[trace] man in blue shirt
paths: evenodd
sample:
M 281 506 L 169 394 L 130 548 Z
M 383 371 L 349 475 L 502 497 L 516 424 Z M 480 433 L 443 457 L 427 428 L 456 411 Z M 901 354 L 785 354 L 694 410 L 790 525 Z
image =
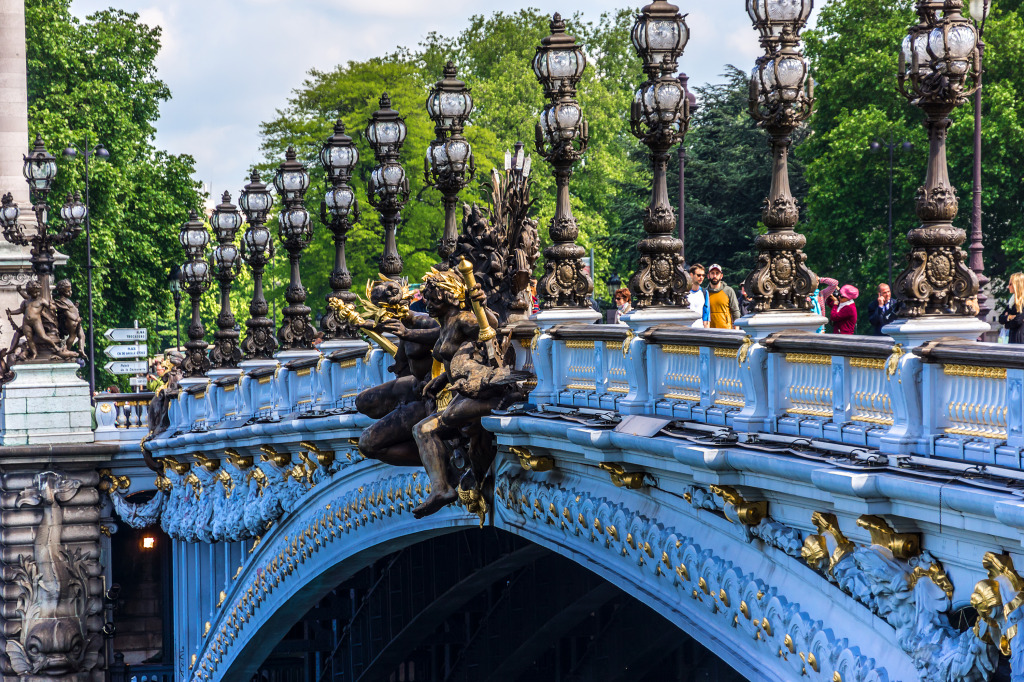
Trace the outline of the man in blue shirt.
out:
M 691 310 L 700 311 L 700 317 L 691 325 L 694 327 L 701 327 L 708 328 L 710 325 L 710 310 L 709 299 L 707 291 L 700 286 L 705 277 L 705 269 L 703 265 L 699 264 L 694 264 L 689 268 L 689 272 L 691 279 L 691 289 L 688 293 L 689 306 Z

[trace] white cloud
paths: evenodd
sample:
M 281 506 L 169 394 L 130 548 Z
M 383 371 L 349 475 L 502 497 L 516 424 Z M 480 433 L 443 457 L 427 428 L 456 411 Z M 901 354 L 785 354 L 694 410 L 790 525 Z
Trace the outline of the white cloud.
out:
M 621 0 L 448 0 L 429 2 L 422 0 L 291 0 L 122 0 L 75 0 L 71 9 L 80 17 L 112 5 L 139 13 L 141 22 L 163 27 L 163 48 L 157 61 L 160 77 L 169 85 L 174 99 L 162 106 L 157 143 L 172 153 L 189 153 L 197 159 L 197 177 L 211 184 L 213 192 L 236 191 L 248 165 L 259 159 L 259 124 L 272 117 L 312 67 L 327 71 L 339 63 L 385 54 L 400 46 L 414 46 L 431 31 L 452 35 L 462 29 L 470 15 L 535 7 L 546 13 L 582 11 L 588 19 L 625 5 L 639 9 L 645 2 L 626 3 Z M 681 12 L 688 12 L 691 38 L 681 64 L 695 86 L 717 79 L 729 62 L 746 69 L 760 49 L 741 2 L 702 3 L 680 0 Z

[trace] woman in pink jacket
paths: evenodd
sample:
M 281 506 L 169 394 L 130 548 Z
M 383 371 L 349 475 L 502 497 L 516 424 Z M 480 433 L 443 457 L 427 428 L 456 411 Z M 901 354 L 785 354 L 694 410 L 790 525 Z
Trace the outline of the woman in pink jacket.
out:
M 854 302 L 860 293 L 855 286 L 848 284 L 839 288 L 838 297 L 834 294 L 829 297 L 830 318 L 833 325 L 833 333 L 855 335 L 857 320 L 857 311 Z

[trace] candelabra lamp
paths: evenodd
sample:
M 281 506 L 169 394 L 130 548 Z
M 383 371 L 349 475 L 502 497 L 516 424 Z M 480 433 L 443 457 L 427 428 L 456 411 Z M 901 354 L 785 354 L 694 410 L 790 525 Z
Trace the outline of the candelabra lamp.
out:
M 300 265 L 302 252 L 310 244 L 313 234 L 311 217 L 303 204 L 304 195 L 309 185 L 309 176 L 303 164 L 298 161 L 293 147 L 288 147 L 285 159 L 279 166 L 274 181 L 275 187 L 284 205 L 279 217 L 279 237 L 289 256 L 290 268 L 289 286 L 286 291 L 287 306 L 283 309 L 283 320 L 278 335 L 282 350 L 288 351 L 312 349 L 315 332 L 310 320 L 311 309 L 305 303 L 307 294 L 301 282 Z
M 689 101 L 682 83 L 674 76 L 678 61 L 690 36 L 684 19 L 676 6 L 662 0 L 657 0 L 643 8 L 637 16 L 631 35 L 633 44 L 643 63 L 643 68 L 648 80 L 637 90 L 631 106 L 630 119 L 632 133 L 650 149 L 653 166 L 653 183 L 651 199 L 644 216 L 643 224 L 646 235 L 638 244 L 639 264 L 629 284 L 635 308 L 641 309 L 653 306 L 688 306 L 689 278 L 683 263 L 682 253 L 683 243 L 673 235 L 677 222 L 668 196 L 667 168 L 671 147 L 683 141 L 690 119 Z
M 371 204 L 380 214 L 385 233 L 384 251 L 380 261 L 380 272 L 389 277 L 396 277 L 401 274 L 403 263 L 397 248 L 396 233 L 402 210 L 409 197 L 409 181 L 399 160 L 400 149 L 406 138 L 407 130 L 404 118 L 396 111 L 392 109 L 389 95 L 385 92 L 380 99 L 380 108 L 373 113 L 365 134 L 374 151 L 377 164 L 371 174 L 368 197 Z
M 249 310 L 250 316 L 246 323 L 247 334 L 242 346 L 244 357 L 247 361 L 272 359 L 277 347 L 277 341 L 273 332 L 274 322 L 268 318 L 269 306 L 265 298 L 263 287 L 264 270 L 274 254 L 271 234 L 265 223 L 274 200 L 266 184 L 262 182 L 258 172 L 254 169 L 251 174 L 249 183 L 245 185 L 240 194 L 239 203 L 249 225 L 243 237 L 242 258 L 253 271 L 254 288 Z
M 576 243 L 579 229 L 571 209 L 569 187 L 573 165 L 581 158 L 589 143 L 589 129 L 576 98 L 576 89 L 586 66 L 586 57 L 574 38 L 566 33 L 566 25 L 557 12 L 550 23 L 551 34 L 542 40 L 533 62 L 533 69 L 548 101 L 536 127 L 536 146 L 539 154 L 553 166 L 557 189 L 555 213 L 549 227 L 549 234 L 553 243 L 544 250 L 545 272 L 539 284 L 542 308 L 562 307 L 587 308 L 589 297 L 593 291 L 593 283 L 582 262 L 585 249 Z
M 10 353 L 2 360 L 5 368 L 19 362 L 64 362 L 84 355 L 84 343 L 80 341 L 81 320 L 75 305 L 64 295 L 57 301 L 53 301 L 50 284 L 54 269 L 55 249 L 80 234 L 87 215 L 87 208 L 78 194 L 68 196 L 59 213 L 62 223 L 57 230 L 50 224 L 50 208 L 47 201 L 57 171 L 56 160 L 47 150 L 41 138 L 37 136 L 33 147 L 24 158 L 23 173 L 29 185 L 35 222 L 34 228 L 27 234 L 25 225 L 19 222 L 21 213 L 11 194 L 7 192 L 0 203 L 0 224 L 4 238 L 12 244 L 31 247 L 30 261 L 35 279 L 27 284 L 22 295 L 26 300 L 11 314 L 23 316 L 20 323 L 15 323 L 15 334 Z M 78 342 L 78 352 L 72 351 L 69 346 Z M 61 327 L 68 327 L 62 334 Z
M 241 260 L 239 250 L 235 243 L 237 232 L 242 223 L 242 217 L 237 208 L 231 202 L 230 193 L 224 191 L 221 203 L 214 209 L 210 221 L 218 242 L 212 253 L 213 276 L 218 280 L 220 291 L 220 312 L 217 319 L 218 330 L 214 336 L 214 347 L 210 354 L 213 369 L 235 369 L 242 357 L 239 347 L 239 332 L 235 329 L 236 321 L 231 308 L 230 295 L 232 284 L 239 272 Z
M 801 52 L 799 32 L 805 24 L 813 5 L 812 0 L 747 0 L 747 10 L 760 34 L 765 54 L 758 59 L 750 81 L 750 113 L 768 133 L 774 161 L 769 195 L 765 201 L 762 216 L 768 232 L 754 239 L 759 252 L 757 265 L 744 282 L 746 293 L 753 300 L 753 312 L 810 310 L 809 297 L 817 287 L 818 277 L 806 266 L 806 256 L 802 251 L 807 239 L 794 230 L 799 218 L 799 209 L 789 187 L 788 158 L 794 130 L 810 117 L 813 107 L 813 86 L 808 77 L 808 63 Z
M 344 123 L 339 119 L 335 124 L 334 133 L 325 143 L 320 153 L 320 161 L 326 172 L 329 185 L 321 209 L 321 221 L 329 227 L 334 237 L 335 251 L 335 262 L 329 281 L 332 291 L 326 298 L 329 303 L 331 299 L 338 299 L 347 304 L 353 303 L 357 297 L 351 290 L 352 278 L 347 266 L 345 248 L 348 233 L 360 217 L 358 203 L 353 190 L 349 185 L 353 169 L 360 157 L 351 137 L 346 134 Z M 329 304 L 321 323 L 321 328 L 327 340 L 356 338 L 352 329 Z
M 444 232 L 438 244 L 438 253 L 443 262 L 448 260 L 455 251 L 458 234 L 457 205 L 459 193 L 475 178 L 475 162 L 469 142 L 463 136 L 464 126 L 473 109 L 473 102 L 469 89 L 463 81 L 457 79 L 457 70 L 453 62 L 449 61 L 444 68 L 442 79 L 436 82 L 429 95 L 426 104 L 428 113 L 435 125 L 435 138 L 428 147 L 424 164 L 425 179 L 427 184 L 434 187 L 442 194 L 445 214 Z
M 980 70 L 977 28 L 961 14 L 963 0 L 918 0 L 917 7 L 919 22 L 910 28 L 901 49 L 898 73 L 900 91 L 914 104 L 924 111 L 929 143 L 929 157 L 925 183 L 917 192 L 916 213 L 922 224 L 907 234 L 912 249 L 908 259 L 909 266 L 896 279 L 894 293 L 900 305 L 900 317 L 912 318 L 928 315 L 971 315 L 966 306 L 967 300 L 978 293 L 978 277 L 964 264 L 965 256 L 960 247 L 966 240 L 965 231 L 951 225 L 958 211 L 957 195 L 949 180 L 946 152 L 946 134 L 951 123 L 949 116 L 953 109 L 966 101 L 976 91 Z
M 209 264 L 206 259 L 206 248 L 209 242 L 209 235 L 204 224 L 195 211 L 191 211 L 187 222 L 181 228 L 179 239 L 188 260 L 182 267 L 182 280 L 191 300 L 192 311 L 191 320 L 187 331 L 189 339 L 185 344 L 185 359 L 183 365 L 183 378 L 192 379 L 205 377 L 211 366 L 210 360 L 207 354 L 207 344 L 205 340 L 205 332 L 200 313 L 201 296 L 208 290 L 211 281 Z

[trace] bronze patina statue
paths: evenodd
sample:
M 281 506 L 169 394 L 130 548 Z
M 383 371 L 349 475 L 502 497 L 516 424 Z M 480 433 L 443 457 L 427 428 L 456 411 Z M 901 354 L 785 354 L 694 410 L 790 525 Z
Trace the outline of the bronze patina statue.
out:
M 362 454 L 395 465 L 423 465 L 431 481 L 427 499 L 412 512 L 418 517 L 429 515 L 459 499 L 484 518 L 491 477 L 489 471 L 496 452 L 493 436 L 482 428 L 480 418 L 526 396 L 522 383 L 533 374 L 515 370 L 508 324 L 520 320 L 529 310 L 527 287 L 538 254 L 536 222 L 526 216 L 530 207 L 528 170 L 519 145 L 505 175 L 495 173 L 492 182 L 493 209 L 464 206 L 463 231 L 445 267 L 432 268 L 424 277 L 422 290 L 429 318 L 394 306 L 400 287 L 383 277 L 371 287 L 365 320 L 349 310 L 347 318 L 369 333 L 389 333 L 400 339 L 392 369 L 397 379 L 362 393 L 357 397 L 357 410 L 379 420 L 359 438 Z
M 382 276 L 375 282 L 368 282 L 366 306 L 369 319 L 360 319 L 358 327 L 381 337 L 385 332 L 398 337 L 399 343 L 394 354 L 395 362 L 389 369 L 397 378 L 362 392 L 356 399 L 356 410 L 379 420 L 364 431 L 359 440 L 360 452 L 367 457 L 402 466 L 415 465 L 420 462 L 412 435 L 412 428 L 429 413 L 422 392 L 425 382 L 430 378 L 432 366 L 431 349 L 438 339 L 440 327 L 430 316 L 414 313 L 408 309 L 409 296 L 407 283 Z

